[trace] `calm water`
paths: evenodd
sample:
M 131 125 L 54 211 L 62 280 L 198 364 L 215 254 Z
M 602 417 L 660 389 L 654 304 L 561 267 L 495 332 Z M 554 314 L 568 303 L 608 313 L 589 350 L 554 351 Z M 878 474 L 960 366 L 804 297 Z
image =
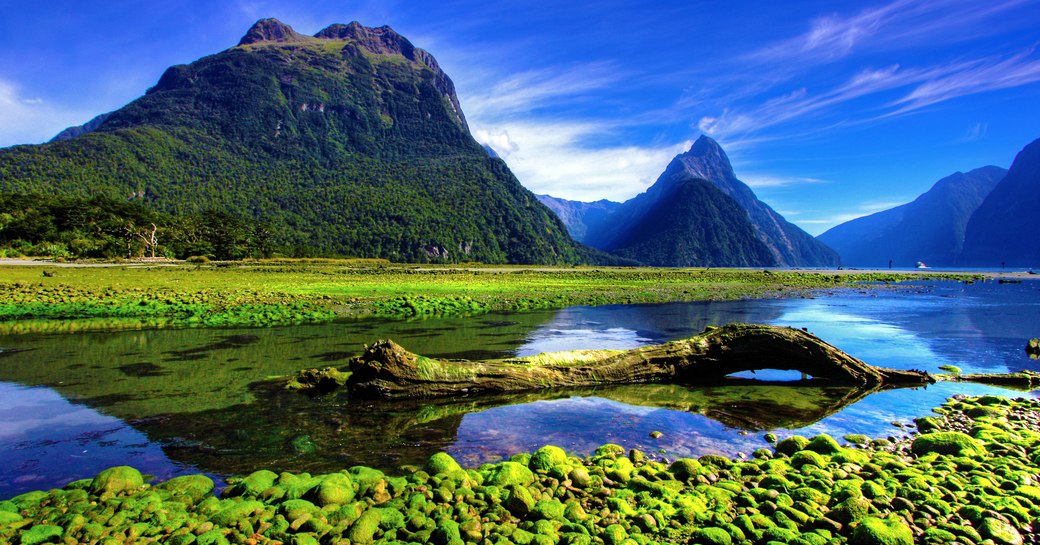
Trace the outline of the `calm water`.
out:
M 967 372 L 1001 372 L 1040 368 L 1023 350 L 1026 339 L 1040 335 L 1040 283 L 929 283 L 910 288 L 834 292 L 807 299 L 589 307 L 540 312 L 406 322 L 361 322 L 270 329 L 174 330 L 42 336 L 0 337 L 0 498 L 29 490 L 56 487 L 114 465 L 129 464 L 162 478 L 199 471 L 218 477 L 259 469 L 329 471 L 360 463 L 389 469 L 422 461 L 436 450 L 446 450 L 471 466 L 551 443 L 582 454 L 610 441 L 665 457 L 745 452 L 764 446 L 763 431 L 902 436 L 900 426 L 956 393 L 1022 395 L 1011 391 L 977 385 L 941 384 L 922 389 L 870 393 L 841 388 L 793 387 L 775 383 L 705 388 L 647 385 L 407 403 L 350 402 L 344 395 L 314 398 L 276 391 L 261 379 L 311 367 L 341 365 L 375 339 L 392 338 L 415 352 L 433 356 L 475 359 L 583 348 L 627 348 L 690 336 L 715 323 L 756 322 L 802 327 L 871 364 L 938 372 L 941 365 L 955 365 Z M 790 376 L 760 371 L 755 377 L 776 381 Z M 650 431 L 664 432 L 658 440 L 649 438 Z

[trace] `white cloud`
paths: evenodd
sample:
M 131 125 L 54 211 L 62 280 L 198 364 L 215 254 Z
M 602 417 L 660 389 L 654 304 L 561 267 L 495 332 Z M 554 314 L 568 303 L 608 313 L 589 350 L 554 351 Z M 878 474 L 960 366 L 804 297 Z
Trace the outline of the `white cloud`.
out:
M 519 150 L 519 145 L 510 138 L 508 131 L 502 131 L 493 133 L 485 129 L 474 129 L 472 132 L 475 139 L 482 144 L 490 146 L 499 156 L 504 158 Z
M 794 185 L 815 184 L 828 183 L 827 181 L 817 178 L 798 176 L 782 176 L 763 173 L 748 173 L 740 175 L 740 179 L 751 188 L 776 187 L 781 187 Z
M 507 135 L 514 148 L 505 159 L 514 173 L 527 188 L 537 193 L 575 200 L 591 201 L 605 198 L 610 200 L 623 201 L 643 191 L 653 183 L 674 156 L 688 149 L 692 142 L 654 146 L 625 146 L 591 147 L 584 144 L 590 139 L 609 133 L 613 128 L 605 123 L 525 120 L 507 123 L 495 128 L 476 127 L 474 135 Z
M 46 142 L 66 127 L 86 122 L 90 116 L 81 112 L 58 109 L 41 98 L 22 96 L 18 87 L 12 83 L 0 80 L 0 117 L 3 121 L 0 125 L 0 147 L 22 144 Z

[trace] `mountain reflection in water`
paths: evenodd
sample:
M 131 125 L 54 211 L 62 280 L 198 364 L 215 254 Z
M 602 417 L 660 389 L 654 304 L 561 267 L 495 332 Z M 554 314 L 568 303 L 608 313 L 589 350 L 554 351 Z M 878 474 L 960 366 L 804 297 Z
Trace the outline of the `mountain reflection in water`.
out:
M 564 310 L 405 322 L 366 321 L 267 329 L 138 331 L 65 335 L 0 337 L 0 415 L 0 497 L 91 476 L 106 467 L 127 463 L 163 478 L 199 470 L 220 476 L 256 469 L 330 471 L 358 463 L 385 468 L 418 462 L 443 449 L 472 465 L 553 443 L 581 454 L 609 441 L 665 457 L 745 453 L 764 446 L 761 432 L 900 435 L 891 422 L 908 422 L 955 393 L 1021 395 L 992 387 L 943 383 L 924 389 L 872 393 L 814 386 L 757 385 L 702 388 L 645 385 L 415 403 L 352 402 L 343 395 L 313 398 L 273 390 L 263 379 L 309 367 L 342 365 L 366 343 L 389 337 L 415 352 L 436 357 L 477 359 L 581 348 L 627 348 L 691 336 L 709 325 L 746 321 L 804 328 L 870 364 L 939 372 L 939 365 L 955 365 L 967 372 L 999 372 L 1036 368 L 1022 348 L 1040 329 L 1040 283 L 1005 284 L 940 282 L 908 290 L 842 291 L 816 298 L 568 308 Z M 658 440 L 648 437 L 651 430 L 664 433 Z

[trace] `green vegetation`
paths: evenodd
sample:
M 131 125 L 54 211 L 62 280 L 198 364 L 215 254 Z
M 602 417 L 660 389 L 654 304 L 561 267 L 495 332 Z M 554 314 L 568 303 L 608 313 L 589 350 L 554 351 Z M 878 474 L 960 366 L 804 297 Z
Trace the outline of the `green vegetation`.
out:
M 65 197 L 42 194 L 0 194 L 0 257 L 40 256 L 62 259 L 95 258 L 110 259 L 143 257 L 180 258 L 204 262 L 210 258 L 223 260 L 270 257 L 277 253 L 287 253 L 286 249 L 275 245 L 270 227 L 262 222 L 248 223 L 224 211 L 209 209 L 179 217 L 159 212 L 137 201 L 118 200 L 102 196 L 89 198 Z
M 576 246 L 561 222 L 516 180 L 503 161 L 490 158 L 470 135 L 455 107 L 452 83 L 428 56 L 410 62 L 399 55 L 372 54 L 361 42 L 312 40 L 305 44 L 255 44 L 231 49 L 185 65 L 171 67 L 147 94 L 110 115 L 96 131 L 72 139 L 36 146 L 17 146 L 0 150 L 0 191 L 17 200 L 44 194 L 80 199 L 80 204 L 99 194 L 113 202 L 140 204 L 125 210 L 143 216 L 145 208 L 170 215 L 155 223 L 162 232 L 158 241 L 175 255 L 206 255 L 223 259 L 253 255 L 378 257 L 407 262 L 572 263 L 588 260 L 592 253 Z M 198 228 L 222 229 L 230 223 L 191 220 L 212 210 L 224 211 L 232 223 L 248 227 L 246 240 L 234 236 L 185 239 L 196 248 L 182 251 L 174 241 L 182 223 Z M 108 250 L 77 246 L 61 232 L 56 239 L 71 256 L 83 256 Z M 9 247 L 23 253 L 45 251 L 29 239 L 11 235 L 5 240 L 26 242 Z
M 936 410 L 943 432 L 968 435 L 981 449 L 957 453 L 910 450 L 911 441 L 874 441 L 861 449 L 840 445 L 828 436 L 782 442 L 791 449 L 759 449 L 751 459 L 712 455 L 666 463 L 616 445 L 604 445 L 586 458 L 571 456 L 553 445 L 497 463 L 466 470 L 444 453 L 433 455 L 423 467 L 405 466 L 397 476 L 360 465 L 330 474 L 278 473 L 262 469 L 232 481 L 219 498 L 212 494 L 213 481 L 199 474 L 150 485 L 133 468 L 119 467 L 47 492 L 31 492 L 0 502 L 0 541 L 21 543 L 157 541 L 180 544 L 235 543 L 359 544 L 424 543 L 463 545 L 468 543 L 649 545 L 659 543 L 765 544 L 770 542 L 873 545 L 950 542 L 1016 544 L 1039 530 L 1040 492 L 1033 480 L 1040 470 L 1040 401 L 978 398 L 951 401 Z M 1000 406 L 1006 417 L 970 417 L 973 408 Z
M 90 267 L 13 266 L 0 268 L 0 333 L 21 333 L 174 326 L 256 326 L 328 321 L 337 317 L 374 316 L 396 318 L 475 315 L 492 311 L 523 311 L 581 305 L 734 299 L 747 297 L 800 296 L 816 290 L 850 286 L 854 281 L 895 282 L 909 277 L 892 274 L 834 274 L 823 272 L 796 272 L 622 268 L 576 268 L 392 266 L 385 262 L 320 260 L 304 261 L 274 261 L 105 266 L 102 273 Z

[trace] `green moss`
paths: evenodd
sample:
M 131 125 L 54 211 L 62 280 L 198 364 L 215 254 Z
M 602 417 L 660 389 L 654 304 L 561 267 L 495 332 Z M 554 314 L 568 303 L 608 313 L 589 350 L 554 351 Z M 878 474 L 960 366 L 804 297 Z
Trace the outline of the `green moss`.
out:
M 277 473 L 267 470 L 259 470 L 252 473 L 224 491 L 224 496 L 238 496 L 257 497 L 267 489 L 272 487 L 278 477 Z
M 801 436 L 795 435 L 779 441 L 775 447 L 776 452 L 790 456 L 796 452 L 804 449 L 808 445 L 809 440 Z
M 344 505 L 349 503 L 353 500 L 355 495 L 354 484 L 348 475 L 344 473 L 335 473 L 324 477 L 314 491 L 314 498 L 318 505 L 322 506 L 335 505 Z
M 914 545 L 914 537 L 911 529 L 899 520 L 885 520 L 873 517 L 867 517 L 862 520 L 853 532 L 850 541 L 850 545 Z
M 91 492 L 98 495 L 112 495 L 132 491 L 142 486 L 144 482 L 142 474 L 137 470 L 128 466 L 118 466 L 103 471 L 96 476 L 91 483 Z
M 936 432 L 920 435 L 914 440 L 911 446 L 913 452 L 918 455 L 934 453 L 958 456 L 981 456 L 986 454 L 986 449 L 980 442 L 969 436 L 959 432 Z
M 552 445 L 548 445 L 539 449 L 533 454 L 529 463 L 529 469 L 536 471 L 543 471 L 547 472 L 552 469 L 566 465 L 568 461 L 566 452 L 560 448 Z
M 996 518 L 988 517 L 983 519 L 978 529 L 980 534 L 985 538 L 991 539 L 996 543 L 1002 545 L 1022 545 L 1023 541 L 1023 537 L 1013 525 Z
M 843 449 L 834 438 L 826 434 L 821 434 L 814 437 L 805 445 L 804 449 L 821 454 L 830 455 L 840 453 Z
M 21 534 L 20 541 L 21 545 L 34 545 L 51 542 L 57 542 L 63 534 L 64 530 L 58 526 L 46 524 L 37 524 Z
M 187 500 L 193 504 L 200 501 L 212 492 L 214 488 L 214 483 L 212 479 L 204 475 L 186 475 L 170 479 L 154 487 L 158 490 L 167 492 L 171 497 L 180 498 Z
M 461 466 L 448 454 L 444 452 L 438 452 L 431 456 L 428 460 L 425 466 L 425 470 L 431 475 L 442 474 L 449 474 L 458 472 L 462 470 Z
M 732 537 L 729 532 L 721 528 L 715 527 L 706 527 L 697 531 L 694 538 L 705 545 L 731 545 L 732 541 Z
M 489 472 L 484 474 L 486 483 L 496 486 L 505 487 L 513 485 L 524 486 L 531 484 L 535 481 L 535 475 L 530 469 L 517 462 L 511 461 L 507 461 L 496 465 L 491 468 Z

